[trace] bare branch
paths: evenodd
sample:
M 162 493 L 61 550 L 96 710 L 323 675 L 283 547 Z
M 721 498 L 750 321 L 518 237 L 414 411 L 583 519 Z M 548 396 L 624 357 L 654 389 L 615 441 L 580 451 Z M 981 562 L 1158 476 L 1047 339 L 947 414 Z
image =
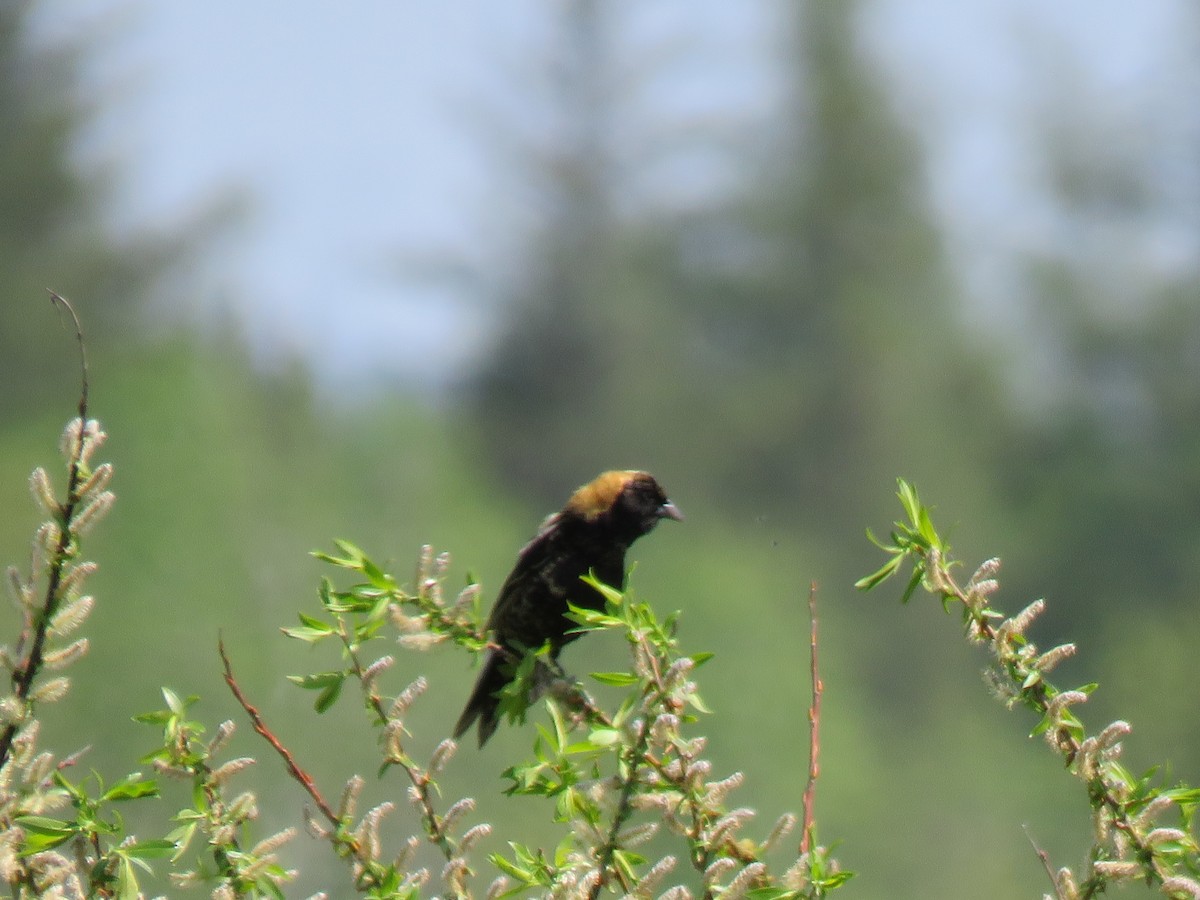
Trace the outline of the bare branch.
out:
M 320 792 L 313 778 L 300 766 L 291 752 L 274 734 L 266 724 L 260 712 L 249 702 L 236 679 L 222 638 L 218 639 L 218 649 L 223 668 L 224 678 L 234 697 L 250 719 L 254 730 L 265 739 L 283 760 L 291 776 L 300 783 L 329 822 L 336 828 L 339 824 L 339 818 L 326 801 Z
M 808 714 L 810 726 L 810 739 L 808 777 L 802 803 L 803 818 L 801 839 L 799 851 L 802 856 L 811 849 L 813 831 L 815 823 L 815 788 L 819 776 L 820 716 L 823 683 L 819 674 L 818 653 L 817 584 L 814 580 L 810 585 L 808 602 L 810 623 L 810 671 L 812 698 Z

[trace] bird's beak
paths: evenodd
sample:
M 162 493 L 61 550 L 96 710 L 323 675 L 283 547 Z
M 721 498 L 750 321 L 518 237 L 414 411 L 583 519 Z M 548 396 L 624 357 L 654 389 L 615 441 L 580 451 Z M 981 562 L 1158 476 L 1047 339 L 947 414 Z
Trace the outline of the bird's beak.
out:
M 657 511 L 660 518 L 669 518 L 678 521 L 683 521 L 684 517 L 680 510 L 671 502 L 669 501 L 661 505 Z

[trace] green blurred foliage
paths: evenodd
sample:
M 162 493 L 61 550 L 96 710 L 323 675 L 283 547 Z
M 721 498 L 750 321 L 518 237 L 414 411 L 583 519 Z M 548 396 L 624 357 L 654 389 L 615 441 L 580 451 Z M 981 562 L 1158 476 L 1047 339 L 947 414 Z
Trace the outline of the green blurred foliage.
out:
M 919 191 L 920 161 L 914 138 L 894 120 L 878 77 L 853 40 L 856 4 L 808 5 L 788 14 L 792 37 L 781 52 L 791 99 L 765 137 L 746 187 L 723 207 L 686 215 L 648 215 L 628 225 L 611 212 L 620 198 L 611 161 L 596 161 L 598 142 L 582 139 L 550 173 L 556 200 L 512 309 L 509 328 L 479 378 L 473 407 L 501 473 L 531 487 L 549 505 L 581 476 L 616 459 L 655 470 L 668 485 L 682 480 L 727 510 L 781 518 L 792 524 L 859 529 L 898 469 L 953 479 L 985 445 L 979 429 L 1000 402 L 976 347 L 964 346 L 956 322 L 955 295 L 935 227 Z M 578 134 L 604 133 L 606 105 L 584 106 L 591 93 L 582 89 L 561 99 L 565 107 L 584 110 Z M 605 41 L 604 29 L 588 20 L 568 23 L 596 43 Z M 615 76 L 603 71 L 576 78 L 585 85 L 610 83 Z M 956 431 L 955 448 L 926 438 Z M 604 51 L 580 55 L 603 64 Z

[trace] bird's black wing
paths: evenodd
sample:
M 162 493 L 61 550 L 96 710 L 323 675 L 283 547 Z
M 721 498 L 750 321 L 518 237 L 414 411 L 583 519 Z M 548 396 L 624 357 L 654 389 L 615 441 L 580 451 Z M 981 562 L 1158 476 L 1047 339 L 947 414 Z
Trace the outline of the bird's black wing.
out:
M 523 547 L 514 566 L 499 591 L 486 625 L 497 647 L 491 650 L 454 732 L 457 738 L 478 718 L 481 747 L 495 730 L 499 719 L 499 701 L 496 694 L 511 678 L 511 667 L 520 661 L 523 652 L 537 650 L 549 641 L 553 657 L 578 634 L 568 634 L 575 624 L 566 617 L 569 603 L 586 608 L 603 609 L 603 597 L 580 578 L 592 570 L 601 581 L 621 587 L 624 579 L 624 546 L 603 535 L 592 534 L 592 525 L 560 513 L 547 517 L 535 537 Z
M 575 572 L 571 571 L 584 565 L 577 550 L 564 535 L 561 514 L 554 514 L 544 521 L 536 536 L 520 550 L 517 561 L 499 591 L 488 621 L 488 629 L 492 631 L 498 644 L 515 650 L 536 649 L 547 639 L 559 638 L 570 624 L 563 618 L 569 593 L 575 591 L 578 577 L 585 569 Z
M 556 632 L 560 635 L 568 624 L 561 614 L 566 609 L 565 588 L 555 584 L 555 573 L 559 571 L 566 556 L 560 528 L 561 514 L 555 514 L 544 520 L 537 534 L 519 552 L 517 562 L 501 587 L 489 617 L 487 627 L 499 647 L 488 651 L 483 667 L 464 710 L 454 729 L 454 737 L 460 737 L 478 718 L 479 722 L 479 743 L 481 747 L 495 731 L 499 722 L 499 701 L 496 694 L 509 680 L 508 670 L 519 660 L 522 649 L 536 649 Z

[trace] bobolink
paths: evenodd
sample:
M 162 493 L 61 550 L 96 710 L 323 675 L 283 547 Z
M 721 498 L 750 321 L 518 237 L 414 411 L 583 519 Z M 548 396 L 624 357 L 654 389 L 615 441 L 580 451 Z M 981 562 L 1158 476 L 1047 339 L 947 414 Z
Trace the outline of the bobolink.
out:
M 517 562 L 502 586 L 487 623 L 496 647 L 488 651 L 481 673 L 453 733 L 457 739 L 479 718 L 479 746 L 483 746 L 495 731 L 499 721 L 499 700 L 496 695 L 512 677 L 512 671 L 526 650 L 537 650 L 549 641 L 551 656 L 555 661 L 564 645 L 578 637 L 578 633 L 568 633 L 576 624 L 566 617 L 569 603 L 582 609 L 603 610 L 604 597 L 580 578 L 591 571 L 600 582 L 622 589 L 625 581 L 625 553 L 635 540 L 651 531 L 661 518 L 683 519 L 653 476 L 643 471 L 607 471 L 574 492 L 563 509 L 547 518 L 534 538 L 520 552 Z

